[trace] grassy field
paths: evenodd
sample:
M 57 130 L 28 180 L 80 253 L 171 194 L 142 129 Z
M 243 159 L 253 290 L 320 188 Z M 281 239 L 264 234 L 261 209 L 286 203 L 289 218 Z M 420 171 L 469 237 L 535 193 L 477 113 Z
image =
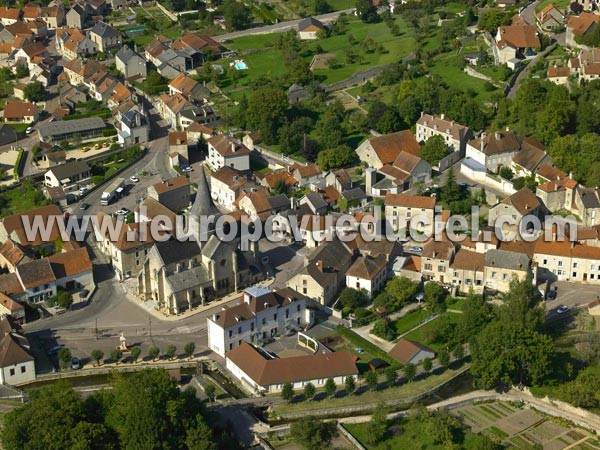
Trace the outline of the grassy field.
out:
M 433 374 L 422 379 L 390 388 L 376 391 L 367 391 L 358 395 L 347 395 L 343 397 L 337 397 L 320 401 L 303 402 L 276 405 L 273 411 L 277 414 L 298 412 L 341 407 L 361 405 L 382 402 L 392 399 L 397 399 L 410 398 L 419 395 L 440 385 L 447 382 L 463 370 L 465 366 L 457 369 L 446 369 L 442 374 Z
M 345 33 L 312 42 L 304 42 L 302 50 L 307 54 L 306 59 L 309 63 L 312 59 L 312 54 L 317 53 L 317 49 L 323 53 L 334 53 L 340 67 L 315 70 L 315 75 L 325 84 L 338 82 L 351 76 L 355 73 L 370 68 L 389 64 L 408 54 L 413 50 L 415 42 L 412 33 L 400 16 L 395 19 L 401 31 L 400 36 L 393 36 L 386 24 L 382 22 L 375 24 L 365 24 L 355 17 L 349 17 Z M 237 51 L 247 64 L 249 69 L 241 73 L 241 77 L 237 82 L 237 86 L 245 86 L 251 83 L 261 76 L 266 75 L 281 75 L 286 72 L 282 59 L 281 52 L 273 47 L 275 34 L 265 35 L 247 36 L 233 40 L 227 47 Z M 382 46 L 385 52 L 370 52 L 360 49 L 359 44 L 367 39 L 371 39 Z M 360 57 L 355 63 L 346 63 L 346 51 L 349 47 L 355 50 Z M 221 59 L 220 64 L 227 65 L 230 61 Z M 353 44 L 349 40 L 349 35 L 353 36 Z
M 3 217 L 9 215 L 21 213 L 38 207 L 50 204 L 52 202 L 45 198 L 40 190 L 31 182 L 25 182 L 20 186 L 0 192 L 0 215 Z
M 434 329 L 438 326 L 438 322 L 441 316 L 423 326 L 406 335 L 405 338 L 411 340 L 422 343 L 430 348 L 436 352 L 438 352 L 442 349 L 446 347 L 445 343 L 433 342 L 435 343 L 429 343 L 425 337 L 430 329 Z M 455 324 L 458 322 L 459 314 L 449 312 L 442 315 L 449 318 L 451 323 Z
M 390 326 L 394 331 L 396 335 L 399 335 L 407 332 L 418 325 L 422 321 L 431 315 L 430 312 L 422 308 L 412 311 L 403 317 L 398 319 L 391 322 Z
M 383 440 L 378 443 L 374 446 L 369 445 L 367 438 L 368 422 L 357 424 L 345 424 L 344 426 L 366 449 L 385 448 L 391 450 L 420 449 L 436 450 L 437 449 L 447 449 L 448 446 L 433 442 L 431 435 L 424 430 L 422 424 L 414 418 L 408 417 L 399 418 L 389 423 L 388 430 Z M 475 434 L 464 428 L 463 442 L 458 448 L 470 450 L 474 450 L 478 448 L 474 438 Z
M 447 54 L 435 59 L 434 63 L 429 66 L 429 72 L 439 76 L 451 87 L 461 90 L 472 95 L 479 103 L 489 102 L 494 94 L 501 92 L 498 88 L 492 85 L 488 82 L 471 76 L 458 67 L 456 58 L 459 57 L 456 53 Z

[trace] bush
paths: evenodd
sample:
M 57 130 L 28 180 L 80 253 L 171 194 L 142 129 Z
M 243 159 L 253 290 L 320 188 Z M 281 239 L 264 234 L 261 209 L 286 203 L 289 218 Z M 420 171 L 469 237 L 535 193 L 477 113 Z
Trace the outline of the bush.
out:
M 104 137 L 108 137 L 113 136 L 117 134 L 117 130 L 114 128 L 108 128 L 102 131 L 102 136 Z
M 16 180 L 20 179 L 19 178 L 19 172 L 23 161 L 24 149 L 20 149 L 13 170 L 13 178 Z

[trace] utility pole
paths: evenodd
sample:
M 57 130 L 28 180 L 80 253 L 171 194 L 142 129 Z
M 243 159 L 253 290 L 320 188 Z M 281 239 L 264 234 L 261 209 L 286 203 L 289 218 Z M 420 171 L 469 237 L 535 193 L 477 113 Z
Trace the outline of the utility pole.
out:
M 95 339 L 98 340 L 98 320 L 96 317 L 95 322 Z

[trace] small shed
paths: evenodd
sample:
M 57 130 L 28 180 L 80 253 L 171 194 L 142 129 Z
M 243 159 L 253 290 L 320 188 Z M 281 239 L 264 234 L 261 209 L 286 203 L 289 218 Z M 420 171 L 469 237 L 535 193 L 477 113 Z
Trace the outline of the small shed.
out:
M 372 372 L 374 372 L 379 369 L 381 369 L 390 366 L 387 362 L 383 360 L 378 358 L 373 358 L 369 363 L 369 367 Z

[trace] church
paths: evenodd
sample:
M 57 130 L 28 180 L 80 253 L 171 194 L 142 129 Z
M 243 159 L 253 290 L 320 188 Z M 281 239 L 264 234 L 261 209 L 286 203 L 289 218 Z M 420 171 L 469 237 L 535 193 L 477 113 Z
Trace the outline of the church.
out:
M 168 315 L 178 314 L 196 307 L 205 305 L 211 301 L 261 281 L 264 277 L 258 250 L 258 243 L 253 243 L 249 251 L 241 251 L 238 238 L 230 242 L 221 241 L 216 235 L 214 228 L 202 229 L 200 217 L 220 214 L 212 201 L 205 173 L 201 169 L 197 193 L 192 206 L 186 214 L 186 228 L 193 237 L 188 240 L 180 240 L 173 238 L 167 241 L 154 243 L 147 255 L 138 276 L 138 296 L 144 301 L 152 301 L 156 303 L 155 308 Z M 201 231 L 208 234 L 201 237 Z

